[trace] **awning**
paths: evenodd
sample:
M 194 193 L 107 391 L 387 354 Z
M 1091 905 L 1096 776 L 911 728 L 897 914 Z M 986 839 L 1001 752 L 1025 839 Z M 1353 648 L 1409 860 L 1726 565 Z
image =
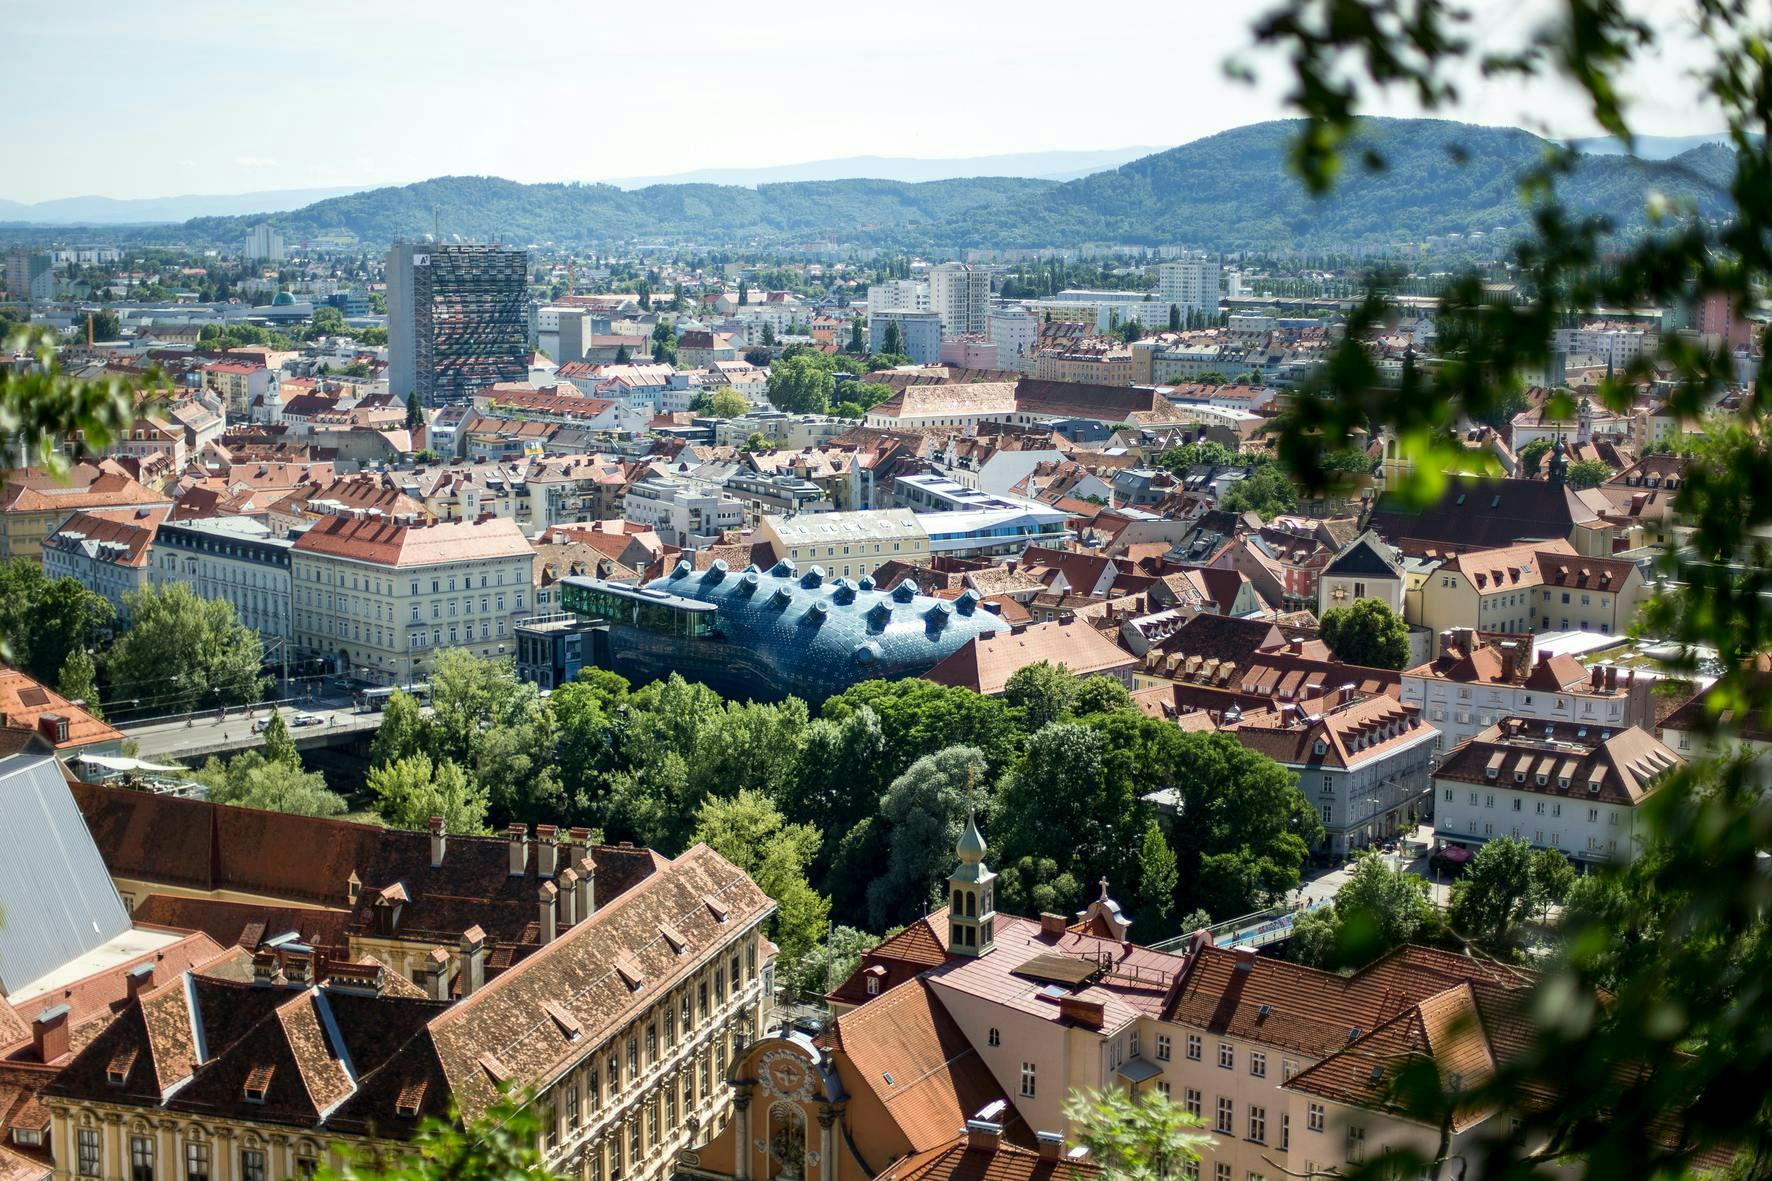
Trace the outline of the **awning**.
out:
M 1117 1072 L 1123 1078 L 1136 1085 L 1159 1075 L 1163 1072 L 1153 1064 L 1141 1058 L 1133 1058 L 1122 1064 Z
M 142 760 L 118 756 L 103 756 L 92 754 L 83 754 L 70 761 L 94 765 L 115 773 L 138 772 L 176 772 L 189 770 L 183 766 L 150 763 Z

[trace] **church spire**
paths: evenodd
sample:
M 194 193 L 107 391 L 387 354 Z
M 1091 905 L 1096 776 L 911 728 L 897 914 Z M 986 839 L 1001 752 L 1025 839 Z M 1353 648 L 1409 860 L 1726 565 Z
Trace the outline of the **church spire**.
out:
M 948 951 L 954 955 L 979 956 L 990 951 L 993 944 L 995 875 L 983 862 L 987 846 L 970 809 L 967 820 L 954 850 L 959 863 L 949 878 Z

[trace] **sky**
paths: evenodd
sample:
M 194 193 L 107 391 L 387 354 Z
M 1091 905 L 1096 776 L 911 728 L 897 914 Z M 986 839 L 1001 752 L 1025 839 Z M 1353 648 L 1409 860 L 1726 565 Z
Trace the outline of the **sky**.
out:
M 628 4 L 613 0 L 254 0 L 150 0 L 86 5 L 0 0 L 0 38 L 9 48 L 0 79 L 0 197 L 23 202 L 82 195 L 141 197 L 407 182 L 444 174 L 491 174 L 527 182 L 664 174 L 703 168 L 773 165 L 864 154 L 944 157 L 1182 142 L 1284 114 L 1285 63 L 1251 54 L 1249 26 L 1264 0 L 1122 0 L 1090 14 L 1067 0 L 926 0 Z M 1576 95 L 1564 89 L 1469 79 L 1458 118 L 1567 136 L 1593 133 Z M 1669 135 L 1715 132 L 1721 121 L 1670 80 L 1689 57 L 1677 44 L 1645 69 L 1635 112 L 1641 131 Z M 1471 0 L 1482 36 L 1504 38 L 1549 19 L 1555 0 Z M 1681 0 L 1627 0 L 1677 33 Z M 1258 72 L 1254 87 L 1226 81 L 1220 65 L 1238 55 Z M 1417 113 L 1404 101 L 1381 113 Z

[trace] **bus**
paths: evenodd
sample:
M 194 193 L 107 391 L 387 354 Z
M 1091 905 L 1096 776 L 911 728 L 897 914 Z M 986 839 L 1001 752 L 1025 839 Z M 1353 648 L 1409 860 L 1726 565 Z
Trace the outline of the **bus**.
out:
M 382 712 L 395 692 L 402 692 L 416 699 L 420 705 L 428 704 L 430 699 L 430 686 L 426 683 L 418 683 L 406 686 L 391 686 L 371 688 L 358 691 L 355 695 L 354 702 L 355 711 L 361 713 Z

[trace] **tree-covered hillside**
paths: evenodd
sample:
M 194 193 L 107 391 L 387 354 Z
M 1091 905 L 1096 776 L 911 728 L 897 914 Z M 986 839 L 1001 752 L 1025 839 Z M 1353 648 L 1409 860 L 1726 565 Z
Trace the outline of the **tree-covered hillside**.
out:
M 1354 166 L 1329 197 L 1313 199 L 1285 167 L 1288 144 L 1301 128 L 1299 121 L 1275 121 L 1238 128 L 1041 192 L 956 214 L 920 237 L 933 245 L 1006 247 L 1100 243 L 1160 244 L 1177 242 L 1210 247 L 1322 247 L 1520 226 L 1524 216 L 1517 183 L 1551 145 L 1520 129 L 1484 127 L 1442 120 L 1364 120 L 1364 143 L 1385 157 L 1385 169 L 1373 173 Z M 1582 158 L 1562 182 L 1568 204 L 1585 212 L 1604 212 L 1624 226 L 1641 222 L 1645 194 L 1653 187 L 1670 197 L 1696 200 L 1705 214 L 1721 213 L 1727 193 L 1720 183 L 1731 167 L 1731 153 L 1715 146 L 1695 149 L 1669 161 L 1647 162 L 1616 156 Z
M 344 229 L 372 246 L 432 231 L 433 215 L 445 236 L 543 243 L 685 242 L 765 245 L 822 240 L 955 252 L 967 248 L 1183 243 L 1208 248 L 1328 248 L 1521 226 L 1525 216 L 1517 181 L 1552 145 L 1525 131 L 1437 120 L 1372 119 L 1364 122 L 1364 143 L 1386 158 L 1383 171 L 1353 170 L 1328 198 L 1312 199 L 1286 167 L 1286 151 L 1299 123 L 1281 120 L 1242 127 L 1067 183 L 1001 177 L 914 183 L 862 180 L 783 183 L 749 187 L 673 183 L 626 191 L 602 184 L 522 184 L 493 177 L 447 177 L 333 198 L 285 214 L 193 220 L 165 231 L 191 241 L 232 243 L 259 221 L 269 221 L 295 240 Z M 1621 225 L 1639 225 L 1648 191 L 1695 201 L 1704 214 L 1720 214 L 1732 153 L 1707 145 L 1666 161 L 1649 162 L 1618 156 L 1584 156 L 1562 182 L 1570 207 L 1609 214 Z
M 444 236 L 524 242 L 607 242 L 655 238 L 709 242 L 773 241 L 855 237 L 888 231 L 909 232 L 974 206 L 1032 194 L 1054 186 L 1053 182 L 1018 178 L 985 178 L 912 183 L 876 180 L 781 183 L 751 188 L 702 184 L 660 185 L 628 191 L 601 184 L 523 184 L 492 177 L 442 177 L 404 186 L 377 189 L 323 201 L 292 212 L 251 217 L 195 219 L 182 227 L 187 237 L 228 242 L 265 220 L 295 239 L 345 229 L 373 245 L 432 232 L 434 214 Z

